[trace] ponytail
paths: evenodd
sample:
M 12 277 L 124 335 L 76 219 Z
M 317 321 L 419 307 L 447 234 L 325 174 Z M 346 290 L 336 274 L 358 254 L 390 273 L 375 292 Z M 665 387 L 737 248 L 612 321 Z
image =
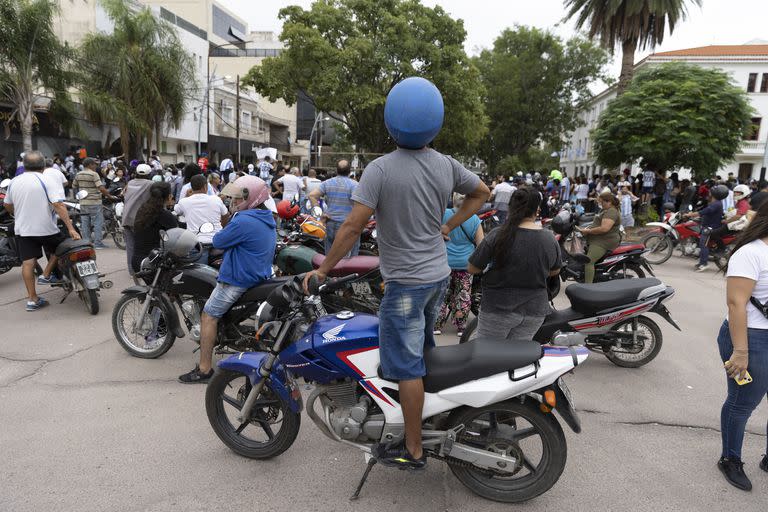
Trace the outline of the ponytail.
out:
M 155 182 L 150 187 L 150 196 L 145 203 L 141 206 L 137 212 L 133 227 L 137 230 L 150 226 L 159 215 L 165 207 L 165 204 L 171 194 L 171 188 L 169 183 L 165 182 Z
M 523 220 L 536 214 L 541 203 L 542 197 L 539 191 L 532 188 L 523 187 L 516 190 L 512 195 L 510 199 L 508 216 L 504 225 L 499 228 L 499 233 L 494 243 L 493 256 L 492 260 L 497 268 L 503 267 L 508 263 L 506 259 L 509 253 L 509 248 L 514 242 L 517 230 Z

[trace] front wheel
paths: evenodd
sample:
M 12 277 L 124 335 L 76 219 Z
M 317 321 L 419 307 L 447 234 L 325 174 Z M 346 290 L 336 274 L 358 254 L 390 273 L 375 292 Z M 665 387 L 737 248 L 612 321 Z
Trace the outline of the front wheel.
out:
M 205 402 L 208 419 L 217 436 L 232 450 L 242 456 L 254 459 L 266 459 L 274 457 L 286 451 L 296 439 L 300 426 L 300 414 L 292 412 L 287 404 L 273 391 L 267 382 L 264 386 L 251 411 L 250 419 L 241 423 L 236 418 L 252 388 L 250 381 L 244 374 L 227 370 L 218 369 L 207 387 Z
M 157 303 L 151 304 L 144 319 L 136 326 L 136 320 L 141 313 L 146 295 L 123 295 L 113 309 L 112 322 L 113 332 L 117 340 L 124 349 L 134 357 L 145 358 L 155 358 L 159 357 L 168 351 L 175 341 L 175 336 L 170 329 L 167 315 L 163 308 Z
M 457 441 L 477 449 L 504 455 L 513 458 L 515 462 L 505 472 L 481 468 L 458 461 L 447 460 L 449 467 L 458 480 L 476 494 L 487 499 L 508 503 L 524 502 L 542 494 L 548 490 L 557 482 L 565 467 L 567 456 L 567 443 L 561 427 L 552 413 L 542 413 L 537 403 L 530 399 L 522 403 L 515 399 L 479 408 L 462 408 L 452 414 L 447 421 L 450 427 L 461 425 L 465 427 L 457 437 Z
M 116 227 L 112 235 L 113 240 L 116 246 L 124 251 L 126 248 L 123 228 L 119 227 Z
M 673 254 L 674 245 L 670 237 L 663 233 L 652 233 L 644 238 L 642 242 L 648 251 L 644 256 L 648 262 L 654 265 L 659 265 L 665 263 Z
M 640 316 L 618 324 L 607 334 L 613 338 L 610 350 L 605 350 L 605 355 L 610 361 L 618 366 L 628 368 L 637 368 L 645 365 L 652 361 L 660 352 L 663 340 L 661 330 L 653 320 L 644 316 Z

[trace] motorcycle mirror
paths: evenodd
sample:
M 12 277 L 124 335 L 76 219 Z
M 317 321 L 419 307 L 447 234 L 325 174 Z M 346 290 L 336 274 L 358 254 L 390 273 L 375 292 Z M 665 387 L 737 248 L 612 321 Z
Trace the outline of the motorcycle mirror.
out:
M 0 182 L 0 188 L 6 188 L 10 185 L 11 181 L 12 180 L 7 178 L 1 181 Z
M 76 198 L 79 200 L 85 199 L 88 195 L 88 192 L 85 190 L 81 190 L 76 194 Z
M 213 233 L 215 229 L 213 224 L 209 222 L 206 222 L 200 226 L 198 233 L 203 234 L 208 234 Z
M 321 217 L 323 212 L 322 208 L 318 207 L 320 206 L 316 206 L 311 209 L 311 211 L 312 215 L 317 218 Z
M 160 237 L 163 242 L 167 242 L 169 239 L 167 232 L 164 230 L 160 230 L 159 233 Z

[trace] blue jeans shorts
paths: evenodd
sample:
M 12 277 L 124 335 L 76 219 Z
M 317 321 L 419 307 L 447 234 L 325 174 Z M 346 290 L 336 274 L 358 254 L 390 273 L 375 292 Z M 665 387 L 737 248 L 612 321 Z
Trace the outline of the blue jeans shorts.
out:
M 427 375 L 423 357 L 424 349 L 435 346 L 433 330 L 449 280 L 447 278 L 438 282 L 421 285 L 408 285 L 390 281 L 386 283 L 384 296 L 381 303 L 379 314 L 379 333 L 381 366 L 383 374 L 386 379 L 394 381 L 417 379 Z
M 247 290 L 247 288 L 231 285 L 224 283 L 218 282 L 215 289 L 211 294 L 202 311 L 213 318 L 219 319 L 228 312 L 232 306 Z

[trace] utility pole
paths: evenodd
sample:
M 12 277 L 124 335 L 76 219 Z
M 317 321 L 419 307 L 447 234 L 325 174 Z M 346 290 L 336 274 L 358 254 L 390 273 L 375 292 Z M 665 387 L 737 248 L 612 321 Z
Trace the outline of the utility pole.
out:
M 237 163 L 238 165 L 241 161 L 240 124 L 241 120 L 240 105 L 240 90 L 239 73 L 236 77 L 236 129 L 237 149 L 236 153 L 237 157 Z

